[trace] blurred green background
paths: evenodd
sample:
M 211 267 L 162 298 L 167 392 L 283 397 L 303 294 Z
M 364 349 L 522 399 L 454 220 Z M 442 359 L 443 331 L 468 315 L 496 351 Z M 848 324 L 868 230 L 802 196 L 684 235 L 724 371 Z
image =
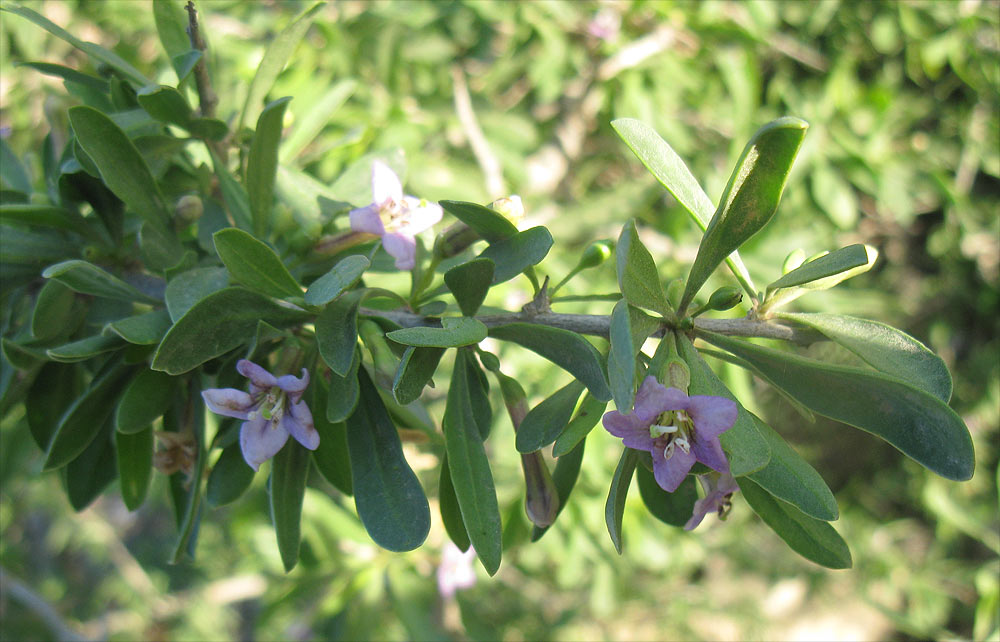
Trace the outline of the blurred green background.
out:
M 977 475 L 967 484 L 941 480 L 864 433 L 820 418 L 811 424 L 765 387 L 738 371 L 721 369 L 731 387 L 813 463 L 836 493 L 843 517 L 836 524 L 855 554 L 852 571 L 827 571 L 795 556 L 738 498 L 726 524 L 711 518 L 693 534 L 671 529 L 648 516 L 635 492 L 626 507 L 624 556 L 617 557 L 604 529 L 603 504 L 620 445 L 600 429 L 591 435 L 579 485 L 561 519 L 538 544 L 529 544 L 514 437 L 499 402 L 490 451 L 505 521 L 505 558 L 499 574 L 490 580 L 476 562 L 477 584 L 444 600 L 435 581 L 446 537 L 437 521 L 425 547 L 405 556 L 381 551 L 369 541 L 346 499 L 318 480 L 305 499 L 303 560 L 285 576 L 269 525 L 263 474 L 240 503 L 204 515 L 196 560 L 172 566 L 166 562 L 175 533 L 161 477 L 144 508 L 129 514 L 112 490 L 81 514 L 71 512 L 54 473 L 45 475 L 18 409 L 0 423 L 0 566 L 0 637 L 10 640 L 51 639 L 59 633 L 111 639 L 608 639 L 1000 639 L 1000 520 L 997 495 L 1000 407 L 1000 2 L 821 2 L 337 2 L 324 7 L 268 98 L 290 95 L 288 136 L 303 135 L 284 160 L 326 184 L 367 151 L 402 147 L 408 160 L 407 192 L 426 198 L 486 202 L 514 192 L 524 197 L 528 223 L 548 225 L 557 243 L 542 269 L 559 279 L 591 239 L 616 237 L 624 220 L 636 216 L 665 280 L 684 275 L 700 240 L 693 224 L 615 136 L 609 120 L 627 116 L 648 121 L 675 147 L 713 198 L 721 192 L 743 144 L 756 128 L 779 115 L 795 115 L 812 124 L 776 218 L 742 253 L 758 283 L 777 277 L 785 254 L 801 246 L 808 254 L 857 242 L 873 243 L 882 255 L 874 270 L 834 290 L 799 299 L 796 309 L 844 312 L 881 320 L 912 333 L 946 359 L 956 380 L 952 405 L 965 419 L 977 446 Z M 0 13 L 0 125 L 9 145 L 39 173 L 39 147 L 51 119 L 73 104 L 61 83 L 15 63 L 42 60 L 90 70 L 87 57 L 19 17 Z M 198 4 L 223 119 L 238 113 L 268 40 L 309 4 L 215 0 Z M 84 40 L 99 42 L 165 85 L 177 82 L 158 41 L 149 2 L 68 0 L 24 3 Z M 536 403 L 569 377 L 513 348 L 504 354 L 504 370 L 517 376 Z M 424 444 L 410 443 L 406 454 L 427 489 L 436 489 L 436 458 Z M 613 266 L 570 282 L 566 295 L 614 291 Z M 516 309 L 529 293 L 521 285 L 491 303 Z M 579 303 L 563 310 L 608 313 L 606 306 Z

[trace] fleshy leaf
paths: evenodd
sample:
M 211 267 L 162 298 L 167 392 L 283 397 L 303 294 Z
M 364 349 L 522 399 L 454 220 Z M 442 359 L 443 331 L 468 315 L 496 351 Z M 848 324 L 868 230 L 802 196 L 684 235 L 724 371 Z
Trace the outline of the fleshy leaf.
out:
M 776 289 L 796 286 L 811 282 L 850 270 L 851 269 L 868 264 L 868 255 L 865 246 L 860 244 L 854 244 L 834 251 L 808 262 L 790 271 L 767 286 L 768 292 Z
M 790 170 L 806 132 L 808 124 L 798 118 L 786 117 L 771 122 L 758 130 L 744 149 L 713 217 L 706 230 L 687 281 L 680 305 L 681 310 L 686 309 L 695 295 L 718 265 L 729 255 L 768 223 L 776 211 Z
M 404 405 L 417 400 L 436 370 L 445 349 L 443 348 L 408 346 L 401 359 L 394 378 L 392 391 L 394 396 L 399 403 Z
M 126 507 L 131 511 L 136 510 L 144 501 L 149 488 L 152 475 L 152 465 L 154 446 L 153 431 L 151 426 L 146 426 L 143 430 L 130 434 L 118 432 L 114 435 L 121 492 L 122 499 Z
M 538 404 L 525 415 L 517 431 L 515 442 L 516 448 L 520 453 L 531 453 L 552 443 L 566 427 L 572 416 L 578 400 L 584 389 L 583 383 L 574 380 Z
M 537 226 L 516 234 L 508 238 L 494 242 L 481 253 L 478 258 L 486 258 L 492 260 L 495 265 L 492 282 L 494 285 L 511 279 L 543 260 L 554 242 L 549 231 L 544 226 Z
M 328 419 L 327 408 L 330 394 L 327 382 L 323 377 L 317 377 L 311 388 L 309 406 L 312 412 L 315 427 L 320 436 L 319 447 L 311 453 L 314 464 L 324 478 L 344 494 L 353 495 L 351 466 L 347 440 L 346 425 L 341 421 L 333 422 Z M 356 372 L 353 380 L 357 381 Z
M 350 255 L 341 260 L 325 274 L 311 283 L 305 295 L 305 302 L 310 305 L 324 305 L 334 299 L 357 282 L 370 265 L 368 258 L 362 255 Z
M 443 523 L 450 539 L 462 552 L 467 551 L 471 543 L 464 523 L 452 480 L 446 456 L 442 458 L 439 487 L 439 506 Z
M 260 114 L 248 156 L 246 175 L 246 183 L 251 213 L 252 228 L 256 237 L 265 238 L 271 230 L 271 214 L 277 168 L 278 152 L 285 110 L 292 97 L 284 97 L 269 103 Z
M 511 237 L 518 233 L 517 227 L 507 219 L 499 213 L 487 207 L 475 203 L 444 200 L 439 203 L 443 209 L 453 215 L 471 228 L 482 238 L 491 244 Z
M 219 507 L 233 502 L 240 498 L 249 488 L 255 476 L 255 471 L 247 463 L 243 457 L 240 444 L 236 442 L 224 448 L 219 458 L 213 467 L 207 480 L 205 497 L 209 505 L 213 507 Z
M 270 498 L 271 516 L 275 531 L 279 552 L 286 572 L 292 571 L 299 558 L 301 517 L 305 488 L 310 466 L 310 452 L 296 441 L 291 438 L 273 458 L 271 471 Z
M 375 543 L 388 550 L 398 552 L 412 550 L 420 546 L 426 538 L 430 527 L 429 504 L 416 476 L 405 459 L 399 436 L 367 372 L 362 367 L 358 372 L 360 387 L 360 399 L 355 411 L 347 420 L 347 434 L 355 501 L 359 517 Z
M 559 502 L 556 517 L 560 514 L 565 507 L 578 478 L 585 449 L 585 439 L 579 441 L 575 447 L 565 455 L 559 457 L 552 475 L 553 481 L 557 491 Z M 535 526 L 532 531 L 531 541 L 538 541 L 551 526 L 545 527 Z
M 102 335 L 109 336 L 116 335 L 129 343 L 137 345 L 155 345 L 159 343 L 172 325 L 168 312 L 164 309 L 158 309 L 138 315 L 124 318 L 107 324 L 102 331 Z
M 444 348 L 465 346 L 478 343 L 487 337 L 487 328 L 482 322 L 470 317 L 450 317 L 441 320 L 442 328 L 424 327 L 405 328 L 385 333 L 387 338 L 404 345 L 419 347 L 431 347 Z
M 176 275 L 168 282 L 165 292 L 166 305 L 172 321 L 176 322 L 197 303 L 209 295 L 225 288 L 228 284 L 228 271 L 222 267 L 204 267 L 191 269 Z
M 456 266 L 445 273 L 444 280 L 458 303 L 463 315 L 471 317 L 476 313 L 484 300 L 492 283 L 494 271 L 494 263 L 488 258 L 478 258 Z
M 720 442 L 728 457 L 732 474 L 736 476 L 745 475 L 763 468 L 768 464 L 771 454 L 769 445 L 757 429 L 752 414 L 746 410 L 706 363 L 687 337 L 682 334 L 677 334 L 678 352 L 690 369 L 690 382 L 689 393 L 693 395 L 708 395 L 724 397 L 738 403 L 738 415 L 734 426 L 720 435 Z
M 624 225 L 616 246 L 616 263 L 619 287 L 626 300 L 634 306 L 654 311 L 662 315 L 669 314 L 670 308 L 663 290 L 654 260 L 639 238 L 634 219 Z
M 629 303 L 623 298 L 613 308 L 610 323 L 610 351 L 608 355 L 608 376 L 616 407 L 622 412 L 630 412 L 635 398 L 635 386 L 636 352 L 630 325 Z
M 68 260 L 48 267 L 41 273 L 44 278 L 55 279 L 75 291 L 100 297 L 119 300 L 154 304 L 160 302 L 156 299 L 147 295 L 113 275 L 97 266 L 82 260 Z
M 566 455 L 585 439 L 601 418 L 607 405 L 606 401 L 598 400 L 588 392 L 581 403 L 575 415 L 555 441 L 552 453 L 554 457 L 560 458 Z
M 847 545 L 838 533 L 827 522 L 809 517 L 790 504 L 776 499 L 749 478 L 744 477 L 736 479 L 748 504 L 792 549 L 807 559 L 823 566 L 834 569 L 843 569 L 852 567 L 851 555 Z
M 605 508 L 605 521 L 614 546 L 620 556 L 622 552 L 622 524 L 625 502 L 629 488 L 638 459 L 638 452 L 629 448 L 625 448 L 612 479 L 611 485 Z
M 693 512 L 693 508 L 698 498 L 695 477 L 690 475 L 686 477 L 679 487 L 672 493 L 666 492 L 658 485 L 652 472 L 642 465 L 637 465 L 636 470 L 636 475 L 641 498 L 652 515 L 664 523 L 674 526 L 684 526 L 691 517 Z
M 950 400 L 952 391 L 952 378 L 943 360 L 914 338 L 895 328 L 878 322 L 843 315 L 792 313 L 779 313 L 779 317 L 807 325 L 854 353 L 879 371 L 902 380 L 933 395 L 946 403 Z
M 901 380 L 860 368 L 829 364 L 709 332 L 699 332 L 702 338 L 745 359 L 804 405 L 817 413 L 851 425 L 880 437 L 933 472 L 949 479 L 963 481 L 971 478 L 975 467 L 975 458 L 971 436 L 961 418 L 940 399 Z
M 355 358 L 355 350 L 358 335 L 357 320 L 357 312 L 365 293 L 365 290 L 354 290 L 327 304 L 316 319 L 315 324 L 318 348 L 323 361 L 337 374 L 342 377 L 347 375 Z
M 225 228 L 212 235 L 216 251 L 234 280 L 256 291 L 278 298 L 302 296 L 302 289 L 274 251 L 267 245 L 248 233 L 237 228 Z
M 115 423 L 118 432 L 132 433 L 144 430 L 165 412 L 178 390 L 177 379 L 164 373 L 152 370 L 143 370 L 131 381 L 124 392 L 116 410 Z
M 459 350 L 456 357 L 443 423 L 445 443 L 451 477 L 466 530 L 481 562 L 491 576 L 498 571 L 501 559 L 501 521 L 492 474 L 474 413 L 466 371 L 467 367 L 466 360 L 471 357 L 466 350 Z
M 591 394 L 599 400 L 608 401 L 613 397 L 606 381 L 600 354 L 584 337 L 574 332 L 558 328 L 526 323 L 512 323 L 490 329 L 489 333 L 493 338 L 516 343 L 536 353 L 564 369 L 586 385 Z
M 117 336 L 96 335 L 47 349 L 44 353 L 52 360 L 64 363 L 70 363 L 84 361 L 100 354 L 120 349 L 126 344 Z M 9 350 L 14 345 L 5 341 L 4 345 L 5 353 L 9 354 Z

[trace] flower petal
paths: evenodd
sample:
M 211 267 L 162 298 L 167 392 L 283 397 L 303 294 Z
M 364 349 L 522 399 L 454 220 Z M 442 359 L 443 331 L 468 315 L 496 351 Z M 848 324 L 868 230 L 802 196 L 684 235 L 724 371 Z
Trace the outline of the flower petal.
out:
M 651 451 L 655 479 L 662 489 L 668 492 L 674 492 L 681 484 L 695 462 L 695 457 L 693 453 L 686 453 L 679 449 L 675 448 L 674 453 L 669 460 L 665 459 L 663 452 L 658 449 Z
M 633 414 L 637 415 L 647 426 L 653 422 L 658 415 L 667 409 L 664 405 L 667 388 L 661 384 L 653 377 L 649 376 L 644 380 L 636 394 L 634 405 Z
M 403 198 L 402 186 L 400 180 L 391 168 L 381 161 L 377 160 L 372 163 L 372 184 L 373 200 L 374 204 L 380 206 L 389 201 L 401 202 Z
M 404 199 L 407 215 L 405 221 L 395 230 L 399 233 L 412 236 L 432 227 L 439 222 L 443 215 L 443 210 L 439 205 L 421 200 L 407 195 Z
M 717 437 L 706 438 L 698 432 L 696 426 L 696 434 L 691 445 L 691 454 L 699 461 L 711 468 L 719 472 L 728 473 L 730 469 L 728 461 L 719 441 Z
M 288 439 L 288 432 L 278 427 L 272 427 L 272 422 L 266 420 L 260 416 L 243 423 L 240 432 L 240 441 L 242 453 L 246 462 L 257 472 L 261 464 L 274 456 L 282 447 Z
M 649 432 L 649 422 L 645 421 L 636 413 L 626 415 L 616 411 L 609 411 L 603 417 L 603 424 L 607 431 L 616 437 L 622 438 L 625 445 L 629 447 L 641 450 L 655 450 L 654 441 Z
M 684 525 L 684 529 L 689 531 L 695 529 L 703 520 L 708 513 L 717 510 L 717 507 L 710 497 L 706 497 L 698 500 L 694 504 L 692 516 Z
M 289 433 L 301 444 L 309 450 L 316 450 L 320 442 L 320 437 L 314 426 L 312 415 L 307 405 L 303 401 L 291 405 L 288 413 L 283 416 L 281 424 L 282 428 Z
M 396 259 L 395 265 L 397 269 L 404 270 L 409 270 L 413 268 L 415 264 L 415 254 L 416 244 L 413 237 L 400 233 L 395 232 L 383 234 L 382 240 L 384 249 L 392 256 Z
M 693 420 L 699 437 L 716 437 L 733 426 L 738 416 L 738 405 L 733 401 L 724 397 L 710 396 L 693 396 L 688 399 L 687 411 Z
M 352 210 L 349 213 L 350 225 L 352 231 L 372 234 L 380 236 L 386 232 L 380 216 L 380 209 L 378 204 L 372 204 L 365 207 Z
M 278 377 L 277 382 L 278 387 L 287 393 L 290 400 L 294 403 L 298 403 L 301 398 L 302 394 L 309 384 L 310 378 L 308 370 L 304 368 L 301 370 L 302 376 L 298 378 L 292 375 L 285 375 Z
M 277 385 L 277 380 L 272 374 L 262 367 L 246 359 L 242 359 L 237 362 L 237 371 L 243 376 L 249 379 L 257 391 L 266 390 Z
M 225 389 L 204 389 L 201 394 L 208 408 L 213 412 L 220 415 L 244 420 L 248 419 L 248 413 L 257 406 L 249 394 L 240 390 L 229 388 Z

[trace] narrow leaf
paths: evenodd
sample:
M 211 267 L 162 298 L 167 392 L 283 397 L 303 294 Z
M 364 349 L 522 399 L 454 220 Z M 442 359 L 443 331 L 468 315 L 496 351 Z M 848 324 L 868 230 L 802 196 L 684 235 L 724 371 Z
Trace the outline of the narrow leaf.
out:
M 147 295 L 113 275 L 97 266 L 82 260 L 68 260 L 48 267 L 42 273 L 42 277 L 56 280 L 77 292 L 112 299 L 154 304 L 160 302 L 156 299 Z
M 61 471 L 70 505 L 76 511 L 81 511 L 91 504 L 97 497 L 117 476 L 117 468 L 115 464 L 115 447 L 111 437 L 110 425 L 99 426 L 99 433 L 80 454 L 67 464 Z
M 583 441 L 601 418 L 608 403 L 597 399 L 588 392 L 585 396 L 572 420 L 568 423 L 553 445 L 553 456 L 559 458 L 564 456 L 574 449 Z
M 736 480 L 748 504 L 792 549 L 807 559 L 823 566 L 834 569 L 843 569 L 852 567 L 851 555 L 847 545 L 837 532 L 826 522 L 809 517 L 791 505 L 776 499 L 748 478 L 744 477 Z
M 492 283 L 495 267 L 492 261 L 486 258 L 479 258 L 459 265 L 447 271 L 444 276 L 444 281 L 453 294 L 464 316 L 470 317 L 475 315 L 485 298 Z
M 285 445 L 274 457 L 272 461 L 270 492 L 270 504 L 272 520 L 275 530 L 279 552 L 286 572 L 292 571 L 298 560 L 300 543 L 300 526 L 303 500 L 310 464 L 310 452 L 293 439 L 289 439 Z
M 582 335 L 564 329 L 525 323 L 512 323 L 490 329 L 489 334 L 494 338 L 519 344 L 561 367 L 585 384 L 593 396 L 602 401 L 610 400 L 612 396 L 605 377 L 600 354 Z
M 147 494 L 152 476 L 152 464 L 154 448 L 153 430 L 151 426 L 146 426 L 143 430 L 130 434 L 115 432 L 116 457 L 122 498 L 125 505 L 130 511 L 134 511 L 141 506 Z
M 541 225 L 516 234 L 508 238 L 494 242 L 481 253 L 478 258 L 484 258 L 492 260 L 495 265 L 492 282 L 494 285 L 509 280 L 542 261 L 554 242 L 549 231 Z
M 559 502 L 557 513 L 557 517 L 565 507 L 577 480 L 581 466 L 585 447 L 585 440 L 581 440 L 573 449 L 566 454 L 558 458 L 552 477 L 558 494 Z M 541 528 L 535 525 L 532 532 L 531 541 L 538 541 L 551 526 Z
M 359 517 L 375 543 L 388 550 L 398 552 L 412 550 L 424 543 L 430 527 L 429 504 L 416 476 L 405 460 L 399 436 L 367 372 L 362 368 L 358 372 L 360 384 L 360 398 L 356 411 L 347 419 L 347 436 L 351 462 L 354 496 Z
M 441 464 L 439 488 L 439 506 L 443 523 L 450 539 L 462 552 L 467 551 L 471 543 L 465 527 L 447 462 L 447 455 L 442 460 Z
M 511 237 L 518 233 L 517 227 L 511 222 L 499 213 L 487 207 L 477 204 L 468 202 L 443 200 L 439 202 L 444 210 L 453 215 L 471 228 L 482 238 L 491 244 Z
M 101 333 L 107 336 L 116 335 L 129 343 L 137 345 L 154 345 L 159 343 L 172 325 L 168 312 L 164 309 L 158 309 L 138 315 L 124 318 L 107 324 Z
M 638 459 L 638 452 L 629 448 L 625 448 L 612 479 L 611 485 L 605 508 L 605 521 L 614 546 L 620 556 L 622 552 L 622 523 L 625 503 L 628 491 Z
M 285 110 L 292 97 L 284 97 L 269 103 L 260 114 L 248 156 L 246 175 L 246 182 L 251 214 L 252 228 L 256 237 L 265 238 L 271 230 L 271 214 L 277 168 L 278 152 Z
M 634 219 L 624 225 L 616 246 L 616 263 L 619 286 L 625 299 L 634 306 L 655 311 L 662 315 L 669 314 L 670 308 L 663 290 L 654 260 L 639 238 Z
M 399 403 L 405 405 L 417 400 L 436 370 L 445 349 L 438 348 L 415 347 L 411 346 L 406 349 L 401 359 L 394 378 L 392 390 L 395 398 Z
M 757 131 L 745 147 L 721 199 L 718 207 L 702 238 L 697 257 L 691 269 L 679 307 L 684 310 L 717 266 L 728 256 L 770 221 L 777 209 L 790 170 L 806 132 L 808 124 L 798 118 L 786 117 L 771 122 Z
M 124 346 L 124 342 L 118 337 L 111 337 L 100 335 L 95 335 L 86 338 L 61 345 L 46 350 L 45 354 L 52 360 L 64 363 L 72 363 L 86 360 L 98 355 L 120 349 Z M 10 344 L 5 344 L 5 347 L 10 347 Z
M 515 443 L 518 452 L 531 453 L 552 443 L 569 423 L 578 400 L 584 389 L 583 383 L 574 380 L 531 409 L 524 417 L 517 431 Z
M 692 516 L 694 505 L 698 499 L 695 477 L 690 475 L 686 477 L 679 487 L 672 493 L 666 492 L 658 485 L 652 472 L 642 465 L 638 465 L 636 474 L 641 498 L 652 515 L 664 523 L 674 526 L 684 526 Z
M 302 289 L 274 251 L 266 244 L 260 241 L 250 234 L 237 228 L 225 228 L 212 235 L 216 251 L 231 275 L 233 279 L 257 291 L 277 298 L 302 296 Z
M 342 259 L 329 271 L 311 284 L 305 294 L 305 302 L 309 305 L 319 306 L 330 302 L 356 283 L 370 266 L 370 261 L 363 255 L 351 255 Z
M 354 290 L 327 304 L 316 319 L 315 324 L 318 348 L 323 361 L 337 374 L 342 377 L 347 375 L 355 358 L 355 350 L 358 335 L 357 322 L 357 312 L 365 292 L 364 290 Z
M 346 426 L 342 421 L 329 421 L 327 414 L 327 406 L 330 396 L 328 385 L 323 377 L 317 377 L 317 380 L 311 388 L 309 406 L 312 411 L 315 427 L 320 436 L 319 446 L 311 455 L 317 469 L 326 480 L 347 496 L 353 493 L 350 457 L 348 448 Z M 353 380 L 357 381 L 356 372 Z
M 975 467 L 975 456 L 970 434 L 962 419 L 940 399 L 901 380 L 860 368 L 829 364 L 708 332 L 699 332 L 702 338 L 745 359 L 803 404 L 817 413 L 859 428 L 882 438 L 919 463 L 945 478 L 963 481 L 971 478 Z
M 164 414 L 179 389 L 176 378 L 160 372 L 151 370 L 143 370 L 128 384 L 116 409 L 115 425 L 118 432 L 127 433 L 135 433 L 143 430 Z
M 623 412 L 629 412 L 634 404 L 635 389 L 636 353 L 630 325 L 629 303 L 623 298 L 613 308 L 610 324 L 610 351 L 608 357 L 608 376 L 616 407 Z
M 236 442 L 224 448 L 219 458 L 210 472 L 206 485 L 206 500 L 210 506 L 217 507 L 232 503 L 238 499 L 248 490 L 254 479 L 255 471 L 247 463 L 242 455 L 240 443 Z
M 424 327 L 403 328 L 386 333 L 386 337 L 400 344 L 419 347 L 433 347 L 442 348 L 457 347 L 475 344 L 485 339 L 488 333 L 485 325 L 476 319 L 469 317 L 453 317 L 441 319 L 442 328 Z
M 790 271 L 766 287 L 768 291 L 800 285 L 837 274 L 868 264 L 868 255 L 865 246 L 860 244 L 854 244 L 834 251 L 808 262 Z

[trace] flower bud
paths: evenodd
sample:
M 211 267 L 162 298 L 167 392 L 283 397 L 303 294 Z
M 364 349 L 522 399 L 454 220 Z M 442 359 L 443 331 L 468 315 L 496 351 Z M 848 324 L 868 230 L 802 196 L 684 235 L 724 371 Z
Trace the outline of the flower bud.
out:
M 524 216 L 524 208 L 521 199 L 518 195 L 512 195 L 509 197 L 501 198 L 494 201 L 489 207 L 503 216 L 513 224 L 517 226 Z
M 439 259 L 449 258 L 459 254 L 480 239 L 479 235 L 471 228 L 464 223 L 459 222 L 450 226 L 440 233 L 435 240 L 433 251 L 433 255 Z
M 743 296 L 742 292 L 736 287 L 732 286 L 725 286 L 716 290 L 711 296 L 706 308 L 718 311 L 722 311 L 730 309 L 736 306 L 742 300 Z
M 526 496 L 525 501 L 525 510 L 530 521 L 539 528 L 545 528 L 554 522 L 559 510 L 559 500 L 558 493 L 550 472 L 540 451 L 521 455 L 522 467 L 525 479 Z
M 497 371 L 497 376 L 500 382 L 502 396 L 515 431 L 518 429 L 528 411 L 528 406 L 525 392 L 519 383 L 515 380 Z
M 675 388 L 687 393 L 690 382 L 690 370 L 687 364 L 683 361 L 676 358 L 672 358 L 665 363 L 660 374 L 659 380 L 667 386 Z
M 782 273 L 783 275 L 797 268 L 803 264 L 805 259 L 805 254 L 803 249 L 799 248 L 789 253 L 784 260 L 782 267 Z
M 611 255 L 614 245 L 612 241 L 608 240 L 600 240 L 593 242 L 586 247 L 577 265 L 577 269 L 580 270 L 596 267 L 604 263 Z
M 671 306 L 675 309 L 679 306 L 685 287 L 685 283 L 683 279 L 677 278 L 668 283 L 666 290 L 667 299 Z
M 180 224 L 185 225 L 201 219 L 204 209 L 202 201 L 199 196 L 189 194 L 181 197 L 175 205 L 174 212 L 175 218 Z
M 365 345 L 371 354 L 375 368 L 375 379 L 377 384 L 384 389 L 391 390 L 398 365 L 397 360 L 386 340 L 382 328 L 374 321 L 367 319 L 359 323 L 359 333 Z

